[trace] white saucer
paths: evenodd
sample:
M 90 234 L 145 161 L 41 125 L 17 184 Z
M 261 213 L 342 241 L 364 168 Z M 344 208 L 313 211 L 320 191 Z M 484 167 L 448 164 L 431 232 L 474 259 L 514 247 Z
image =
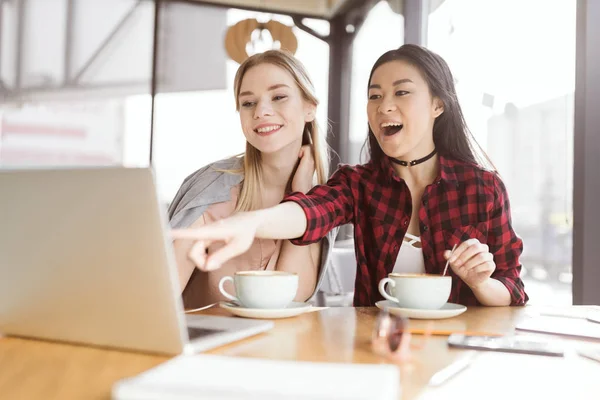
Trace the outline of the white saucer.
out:
M 404 316 L 409 318 L 418 319 L 441 319 L 450 318 L 461 314 L 467 310 L 466 306 L 453 303 L 447 303 L 439 309 L 414 309 L 397 307 L 396 303 L 387 300 L 376 302 L 376 306 L 381 309 L 387 309 L 391 314 Z
M 221 302 L 220 306 L 235 315 L 241 317 L 257 319 L 276 319 L 293 317 L 308 311 L 312 306 L 306 303 L 294 302 L 287 307 L 282 309 L 265 309 L 247 308 L 232 302 Z

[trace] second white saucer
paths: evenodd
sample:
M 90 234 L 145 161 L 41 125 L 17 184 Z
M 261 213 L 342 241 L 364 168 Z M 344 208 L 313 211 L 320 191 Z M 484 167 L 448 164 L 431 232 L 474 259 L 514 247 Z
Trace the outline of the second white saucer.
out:
M 461 314 L 467 310 L 467 307 L 463 305 L 452 303 L 447 303 L 439 309 L 415 309 L 398 307 L 394 302 L 387 300 L 383 300 L 376 303 L 376 306 L 380 309 L 387 309 L 391 314 L 404 316 L 408 318 L 419 319 L 441 319 L 450 318 Z

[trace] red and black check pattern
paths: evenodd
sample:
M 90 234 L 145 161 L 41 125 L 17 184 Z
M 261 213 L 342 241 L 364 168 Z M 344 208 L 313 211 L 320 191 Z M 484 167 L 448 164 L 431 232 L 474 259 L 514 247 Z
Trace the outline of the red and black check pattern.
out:
M 294 244 L 309 244 L 321 240 L 332 228 L 348 223 L 354 223 L 355 249 L 357 261 L 354 301 L 354 306 L 372 306 L 382 298 L 378 291 L 378 282 L 392 272 L 410 220 L 412 209 L 411 195 L 404 181 L 395 174 L 388 159 L 378 163 L 369 163 L 357 166 L 341 166 L 330 179 L 326 185 L 316 186 L 308 194 L 292 193 L 283 201 L 294 201 L 302 207 L 307 217 L 307 229 L 303 237 L 292 240 Z M 488 245 L 496 263 L 496 269 L 492 277 L 502 282 L 508 289 L 512 297 L 511 305 L 524 305 L 528 300 L 520 274 L 521 267 L 519 257 L 523 248 L 522 241 L 515 233 L 511 224 L 510 206 L 505 186 L 496 173 L 484 170 L 474 165 L 439 156 L 440 175 L 423 193 L 419 214 L 422 249 L 427 273 L 440 274 L 445 266 L 444 251 L 452 249 L 453 245 L 474 237 Z M 448 268 L 448 273 L 453 276 L 452 291 L 449 301 L 466 305 L 480 305 L 469 287 Z

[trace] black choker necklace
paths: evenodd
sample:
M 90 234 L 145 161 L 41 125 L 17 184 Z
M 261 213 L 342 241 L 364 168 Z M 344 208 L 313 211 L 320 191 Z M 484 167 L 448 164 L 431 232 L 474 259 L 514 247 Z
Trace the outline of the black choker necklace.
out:
M 404 166 L 413 166 L 424 162 L 428 160 L 434 156 L 437 152 L 436 148 L 431 153 L 424 157 L 419 159 L 414 160 L 409 162 L 396 159 L 397 158 L 389 157 L 391 161 L 397 164 Z

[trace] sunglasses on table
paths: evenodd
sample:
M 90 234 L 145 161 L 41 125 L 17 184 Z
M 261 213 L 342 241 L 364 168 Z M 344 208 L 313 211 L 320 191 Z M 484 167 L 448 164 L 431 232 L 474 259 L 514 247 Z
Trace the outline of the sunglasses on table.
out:
M 431 324 L 428 325 L 422 338 L 418 343 L 413 340 L 411 332 L 409 328 L 410 324 L 409 319 L 400 315 L 391 314 L 388 310 L 381 310 L 378 315 L 376 321 L 372 334 L 371 342 L 373 351 L 378 355 L 388 358 L 396 362 L 403 362 L 412 360 L 411 349 L 422 349 L 428 339 L 431 335 Z

